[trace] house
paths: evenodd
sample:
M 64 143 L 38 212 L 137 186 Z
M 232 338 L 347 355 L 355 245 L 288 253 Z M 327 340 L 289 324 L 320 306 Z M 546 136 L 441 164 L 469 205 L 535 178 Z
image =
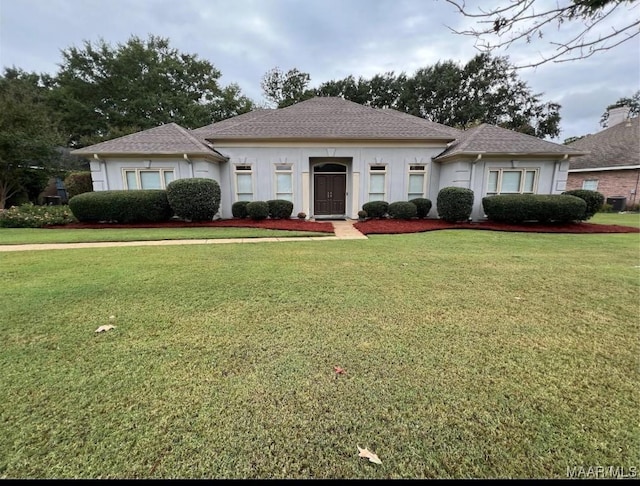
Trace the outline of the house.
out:
M 629 107 L 623 106 L 609 110 L 608 128 L 592 135 L 588 135 L 569 144 L 571 148 L 591 152 L 587 155 L 581 156 L 571 160 L 567 185 L 567 189 L 583 189 L 596 190 L 604 195 L 606 200 L 614 200 L 620 203 L 619 210 L 634 206 L 640 202 L 638 195 L 640 176 L 640 118 L 628 118 Z
M 285 199 L 294 202 L 294 214 L 301 211 L 314 219 L 357 218 L 357 213 L 365 202 L 379 200 L 390 202 L 426 197 L 434 202 L 430 217 L 437 217 L 436 202 L 439 189 L 449 186 L 470 188 L 476 193 L 472 219 L 484 219 L 481 201 L 484 196 L 492 194 L 521 193 L 557 194 L 565 190 L 570 157 L 585 153 L 572 148 L 494 126 L 485 124 L 463 131 L 393 110 L 372 108 L 334 97 L 316 97 L 285 108 L 257 110 L 190 131 L 172 123 L 76 150 L 72 154 L 89 157 L 94 190 L 163 188 L 174 179 L 199 177 L 212 178 L 220 184 L 222 194 L 220 212 L 222 218 L 232 218 L 231 208 L 234 201 Z

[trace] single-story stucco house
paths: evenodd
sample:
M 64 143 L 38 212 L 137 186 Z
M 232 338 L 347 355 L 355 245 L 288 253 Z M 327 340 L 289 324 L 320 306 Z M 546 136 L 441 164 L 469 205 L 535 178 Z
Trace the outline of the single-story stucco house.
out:
M 164 188 L 174 179 L 200 177 L 215 179 L 221 186 L 220 218 L 232 218 L 232 203 L 242 200 L 288 199 L 294 203 L 294 215 L 303 211 L 311 218 L 355 218 L 365 202 L 377 200 L 391 202 L 426 197 L 434 203 L 429 217 L 437 217 L 436 201 L 439 189 L 454 186 L 472 189 L 476 195 L 472 217 L 475 221 L 484 218 L 481 201 L 485 195 L 514 193 L 557 194 L 565 190 L 570 158 L 586 152 L 492 125 L 484 124 L 463 131 L 390 109 L 376 109 L 334 97 L 317 97 L 282 109 L 260 109 L 193 130 L 172 123 L 76 150 L 72 154 L 89 157 L 94 191 Z
M 567 189 L 581 189 L 596 190 L 604 195 L 606 199 L 614 203 L 618 210 L 623 210 L 627 207 L 633 207 L 639 202 L 638 193 L 640 189 L 640 117 L 629 118 L 630 109 L 627 105 L 609 110 L 608 128 L 594 134 L 583 137 L 569 144 L 572 148 L 590 153 L 571 160 L 567 185 Z

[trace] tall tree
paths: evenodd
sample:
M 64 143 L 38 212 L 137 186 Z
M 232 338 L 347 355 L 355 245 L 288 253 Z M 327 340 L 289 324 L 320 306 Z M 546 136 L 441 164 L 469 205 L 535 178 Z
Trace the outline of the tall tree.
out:
M 209 61 L 199 59 L 197 55 L 182 53 L 171 47 L 168 39 L 151 35 L 145 41 L 133 35 L 126 43 L 114 47 L 101 40 L 95 44 L 85 41 L 81 48 L 71 47 L 62 51 L 63 60 L 55 77 L 50 81 L 53 107 L 61 115 L 61 126 L 71 147 L 79 147 L 170 122 L 175 122 L 188 128 L 193 128 L 210 123 L 230 114 L 247 111 L 252 105 L 248 98 L 242 97 L 236 85 L 222 90 L 217 82 L 221 74 Z
M 630 97 L 623 97 L 619 99 L 611 105 L 607 106 L 606 111 L 602 114 L 600 122 L 601 126 L 606 128 L 608 126 L 609 110 L 617 107 L 628 106 L 630 110 L 629 115 L 630 118 L 634 118 L 640 115 L 640 90 L 638 90 Z
M 265 74 L 261 81 L 261 88 L 266 99 L 279 108 L 282 108 L 310 98 L 315 95 L 314 91 L 309 89 L 310 75 L 295 68 L 291 69 L 285 73 L 278 67 L 274 67 Z
M 546 42 L 553 50 L 548 54 L 541 54 L 540 60 L 523 64 L 517 68 L 534 67 L 550 62 L 566 62 L 589 57 L 599 52 L 607 51 L 629 41 L 640 34 L 640 19 L 637 11 L 628 10 L 628 14 L 615 16 L 627 5 L 633 4 L 636 0 L 564 0 L 556 2 L 547 2 L 540 0 L 504 0 L 501 5 L 487 7 L 485 0 L 474 10 L 466 4 L 465 0 L 446 0 L 461 14 L 476 21 L 478 27 L 461 30 L 450 29 L 456 33 L 476 38 L 476 46 L 481 52 L 488 53 L 507 48 L 514 44 L 535 42 L 540 43 Z M 569 28 L 559 28 L 569 24 Z
M 0 79 L 0 210 L 4 209 L 7 202 L 11 197 L 22 191 L 31 196 L 46 185 L 46 169 L 52 166 L 60 158 L 60 153 L 57 149 L 60 139 L 46 103 L 46 89 L 40 84 L 38 75 L 15 69 L 6 69 Z
M 386 73 L 369 79 L 349 77 L 339 80 L 333 80 L 322 84 L 316 91 L 321 96 L 338 96 L 361 104 L 383 108 L 392 108 L 439 123 L 463 129 L 484 122 L 526 133 L 541 138 L 559 136 L 560 105 L 553 102 L 543 102 L 541 93 L 533 93 L 527 84 L 519 78 L 516 69 L 506 57 L 493 57 L 488 54 L 478 54 L 465 65 L 460 65 L 450 60 L 444 61 L 419 69 L 412 75 Z

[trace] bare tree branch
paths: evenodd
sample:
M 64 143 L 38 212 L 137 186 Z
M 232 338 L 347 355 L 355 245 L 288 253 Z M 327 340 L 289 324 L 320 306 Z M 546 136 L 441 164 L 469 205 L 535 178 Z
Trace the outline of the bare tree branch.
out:
M 477 27 L 463 30 L 458 30 L 448 27 L 453 33 L 475 37 L 475 47 L 482 52 L 490 53 L 496 50 L 507 49 L 520 42 L 531 43 L 536 39 L 549 38 L 546 44 L 555 48 L 552 54 L 544 54 L 540 51 L 540 60 L 515 66 L 518 69 L 538 66 L 547 62 L 560 63 L 586 58 L 600 52 L 612 49 L 640 34 L 640 18 L 637 0 L 605 0 L 598 2 L 587 0 L 557 0 L 555 6 L 539 9 L 534 8 L 541 4 L 541 0 L 505 0 L 509 4 L 491 9 L 484 9 L 480 7 L 473 11 L 464 0 L 445 0 L 450 4 L 462 15 L 476 20 Z M 573 34 L 566 40 L 562 38 L 561 26 L 571 24 L 579 29 L 577 34 Z M 626 7 L 627 11 L 622 21 L 623 25 L 614 25 L 612 17 L 615 12 L 623 12 Z

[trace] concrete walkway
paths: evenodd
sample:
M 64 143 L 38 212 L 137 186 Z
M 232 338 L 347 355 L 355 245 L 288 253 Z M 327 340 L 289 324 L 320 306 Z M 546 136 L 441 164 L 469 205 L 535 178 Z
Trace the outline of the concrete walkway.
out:
M 129 246 L 157 246 L 180 245 L 213 244 L 244 243 L 279 242 L 302 241 L 319 241 L 336 240 L 367 239 L 366 236 L 353 227 L 353 221 L 331 221 L 334 229 L 335 236 L 286 237 L 280 238 L 275 237 L 257 238 L 201 239 L 173 240 L 139 241 L 111 242 L 73 243 L 58 243 L 36 244 L 14 245 L 0 245 L 0 252 L 42 250 L 88 248 L 118 247 Z

